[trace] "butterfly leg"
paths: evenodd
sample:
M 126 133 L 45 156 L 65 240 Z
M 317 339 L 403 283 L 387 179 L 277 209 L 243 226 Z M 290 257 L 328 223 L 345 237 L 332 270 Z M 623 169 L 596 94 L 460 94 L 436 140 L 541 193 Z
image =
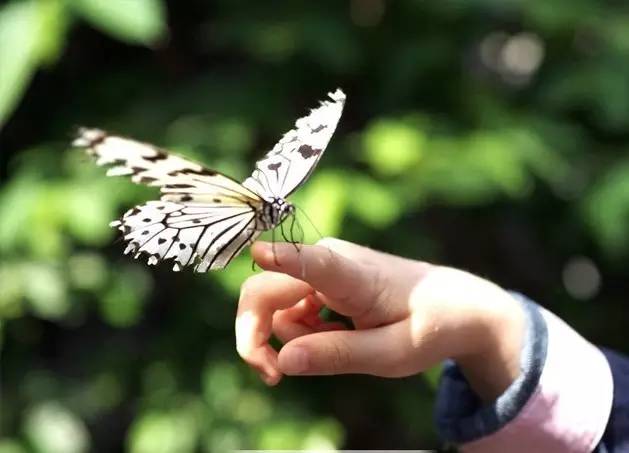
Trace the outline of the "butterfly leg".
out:
M 291 222 L 290 231 L 290 241 L 294 246 L 299 254 L 300 250 L 300 249 L 298 245 L 299 243 L 303 243 L 304 237 L 303 229 L 302 228 L 296 216 L 296 215 L 293 214 Z M 300 230 L 301 240 L 295 240 L 294 230 L 296 225 L 297 225 L 299 232 Z
M 272 249 L 274 257 L 274 261 L 277 266 L 280 266 L 280 264 L 277 258 L 277 256 L 275 244 L 275 229 L 272 229 Z

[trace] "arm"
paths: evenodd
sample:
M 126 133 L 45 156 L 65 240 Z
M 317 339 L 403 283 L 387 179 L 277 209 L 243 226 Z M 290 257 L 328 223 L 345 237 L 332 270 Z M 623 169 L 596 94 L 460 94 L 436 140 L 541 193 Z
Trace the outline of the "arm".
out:
M 605 428 L 611 402 L 611 382 L 608 365 L 602 354 L 554 316 L 531 303 L 525 303 L 488 281 L 459 270 L 395 257 L 342 241 L 327 239 L 319 246 L 304 246 L 298 254 L 291 245 L 276 244 L 276 257 L 269 244 L 259 243 L 252 248 L 254 259 L 267 271 L 252 277 L 243 285 L 236 324 L 237 347 L 240 354 L 269 385 L 277 384 L 283 375 L 364 373 L 387 377 L 400 377 L 418 373 L 449 358 L 458 365 L 446 367 L 444 382 L 457 385 L 442 385 L 441 394 L 450 395 L 451 401 L 468 401 L 465 405 L 447 404 L 441 406 L 452 411 L 441 412 L 439 425 L 446 439 L 460 443 L 463 451 L 493 451 L 530 451 L 586 451 L 598 442 Z M 355 329 L 350 331 L 342 325 L 323 322 L 317 314 L 323 305 L 350 318 Z M 585 378 L 578 380 L 578 376 L 593 377 L 602 390 L 593 398 Z M 285 343 L 278 354 L 267 344 L 272 332 Z M 546 329 L 547 335 L 539 335 L 538 328 Z

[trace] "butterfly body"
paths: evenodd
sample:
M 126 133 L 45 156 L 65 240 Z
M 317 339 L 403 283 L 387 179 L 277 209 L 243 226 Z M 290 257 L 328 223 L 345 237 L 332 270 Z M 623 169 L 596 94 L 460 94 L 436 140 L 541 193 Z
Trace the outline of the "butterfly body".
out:
M 109 166 L 108 176 L 128 175 L 133 182 L 161 188 L 161 198 L 132 208 L 110 225 L 120 230 L 127 245 L 125 254 L 131 253 L 136 257 L 148 254 L 148 264 L 155 264 L 163 260 L 173 259 L 175 272 L 192 264 L 197 272 L 223 268 L 247 245 L 251 244 L 263 231 L 274 229 L 295 212 L 295 207 L 286 198 L 310 176 L 329 142 L 341 115 L 346 95 L 340 90 L 336 90 L 308 115 L 297 120 L 295 128 L 285 134 L 275 147 L 258 162 L 251 176 L 242 183 L 222 174 L 148 144 L 109 134 L 99 129 L 81 128 L 72 145 L 85 148 L 89 154 L 95 157 L 97 164 Z
M 258 212 L 258 221 L 265 231 L 273 229 L 280 225 L 289 215 L 294 215 L 295 209 L 294 205 L 282 198 L 277 197 L 269 201 L 264 201 L 262 207 Z

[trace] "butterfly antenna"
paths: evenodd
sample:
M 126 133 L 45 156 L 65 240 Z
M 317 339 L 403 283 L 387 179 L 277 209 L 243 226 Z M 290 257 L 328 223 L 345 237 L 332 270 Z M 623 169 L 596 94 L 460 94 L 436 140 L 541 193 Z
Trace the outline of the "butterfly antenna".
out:
M 297 244 L 302 243 L 303 243 L 304 239 L 304 231 L 299 220 L 296 215 L 293 215 L 292 218 L 290 230 L 291 242 L 294 245 L 298 252 L 300 252 L 300 249 Z M 297 240 L 293 239 L 295 238 L 294 232 L 295 226 L 297 226 L 300 233 L 300 240 L 295 241 Z
M 323 239 L 323 236 L 314 223 L 307 214 L 305 210 L 304 210 L 298 206 L 296 206 L 299 211 L 304 214 L 304 215 L 319 237 L 319 239 Z M 303 233 L 303 228 L 302 231 Z
M 320 240 L 324 239 L 324 238 L 320 231 L 319 231 L 314 223 L 303 209 L 298 206 L 296 206 L 304 215 L 319 237 Z M 332 259 L 334 258 L 334 254 L 330 248 L 326 246 L 325 248 L 327 248 L 330 255 Z M 303 229 L 299 223 L 299 227 L 301 230 L 303 235 Z

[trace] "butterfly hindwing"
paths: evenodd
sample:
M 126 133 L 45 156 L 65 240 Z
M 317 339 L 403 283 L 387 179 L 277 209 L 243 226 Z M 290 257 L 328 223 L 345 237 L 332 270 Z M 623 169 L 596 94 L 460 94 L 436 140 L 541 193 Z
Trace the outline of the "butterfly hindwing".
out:
M 216 208 L 212 206 L 191 206 L 186 204 L 158 201 L 151 201 L 145 204 L 135 207 L 127 212 L 121 219 L 111 223 L 123 233 L 124 240 L 128 242 L 125 254 L 132 253 L 136 257 L 144 254 L 148 256 L 148 264 L 155 264 L 163 260 L 174 259 L 174 271 L 190 265 L 195 265 L 195 271 L 200 272 L 224 267 L 241 251 L 243 247 L 254 240 L 260 233 L 256 220 L 255 210 L 248 206 L 237 206 Z
M 282 138 L 264 158 L 257 162 L 252 175 L 244 181 L 243 185 L 267 199 L 275 197 L 285 198 L 293 192 L 304 182 L 314 169 L 326 148 L 335 130 L 343 109 L 346 97 L 342 90 L 338 89 L 334 92 L 328 94 L 330 99 L 321 102 L 320 106 L 312 110 L 308 115 L 297 120 L 295 124 L 295 128 L 286 133 Z

